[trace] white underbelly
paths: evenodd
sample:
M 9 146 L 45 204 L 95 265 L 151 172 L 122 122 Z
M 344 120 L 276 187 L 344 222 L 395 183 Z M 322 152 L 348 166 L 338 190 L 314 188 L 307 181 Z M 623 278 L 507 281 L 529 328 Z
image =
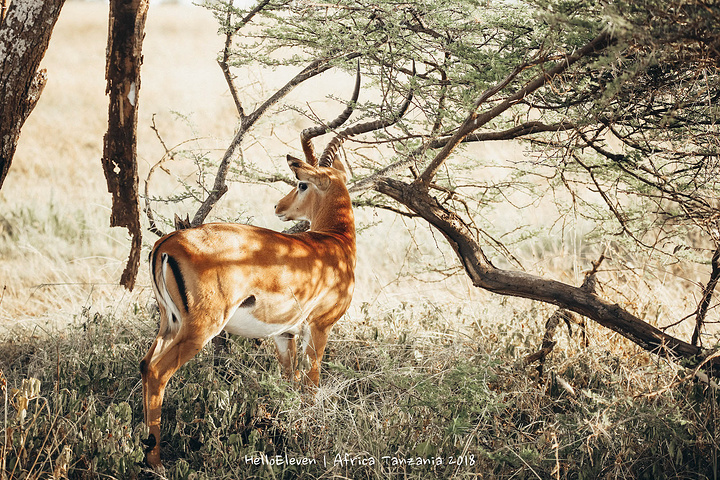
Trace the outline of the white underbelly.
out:
M 284 333 L 288 333 L 296 335 L 300 333 L 301 329 L 302 317 L 297 322 L 290 324 L 272 324 L 261 321 L 251 314 L 252 309 L 244 308 L 238 308 L 226 324 L 224 330 L 232 334 L 239 335 L 248 338 L 261 338 L 279 335 Z

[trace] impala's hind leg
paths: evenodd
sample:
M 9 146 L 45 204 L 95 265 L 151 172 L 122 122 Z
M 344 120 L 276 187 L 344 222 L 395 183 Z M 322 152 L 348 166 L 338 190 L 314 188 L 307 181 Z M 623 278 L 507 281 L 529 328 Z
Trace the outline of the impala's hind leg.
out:
M 165 390 L 167 383 L 172 376 L 182 365 L 195 356 L 214 335 L 199 335 L 195 334 L 187 335 L 182 331 L 170 338 L 159 335 L 140 364 L 142 379 L 145 422 L 149 430 L 149 436 L 147 441 L 146 460 L 149 465 L 156 469 L 162 468 L 160 457 L 160 433 L 161 411 Z

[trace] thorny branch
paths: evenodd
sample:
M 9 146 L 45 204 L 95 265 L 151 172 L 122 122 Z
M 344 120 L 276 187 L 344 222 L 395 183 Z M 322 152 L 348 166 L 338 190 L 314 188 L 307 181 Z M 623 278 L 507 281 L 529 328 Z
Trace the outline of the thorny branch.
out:
M 361 56 L 358 52 L 344 53 L 332 58 L 320 58 L 313 61 L 250 113 L 246 114 L 239 97 L 229 65 L 230 51 L 234 36 L 260 12 L 269 5 L 270 0 L 263 0 L 233 27 L 232 23 L 232 8 L 228 9 L 226 38 L 222 58 L 219 63 L 231 92 L 240 117 L 240 125 L 222 157 L 215 176 L 213 186 L 187 226 L 197 226 L 203 223 L 207 216 L 222 196 L 227 192 L 228 188 L 226 181 L 231 161 L 235 156 L 246 134 L 269 109 L 276 104 L 298 85 L 330 69 L 335 61 L 340 60 L 348 61 Z M 149 218 L 153 216 L 151 209 L 146 208 Z M 161 233 L 157 228 L 153 230 L 156 234 Z

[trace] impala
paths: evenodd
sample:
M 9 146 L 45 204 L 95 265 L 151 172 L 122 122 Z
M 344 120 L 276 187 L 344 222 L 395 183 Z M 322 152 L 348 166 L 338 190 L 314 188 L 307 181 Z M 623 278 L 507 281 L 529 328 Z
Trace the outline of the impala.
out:
M 161 315 L 158 335 L 141 363 L 145 423 L 149 429 L 146 459 L 153 468 L 160 468 L 160 425 L 163 396 L 168 380 L 181 366 L 193 357 L 214 337 L 223 331 L 251 338 L 271 337 L 285 378 L 301 380 L 311 389 L 319 385 L 320 365 L 331 328 L 348 309 L 353 294 L 356 257 L 354 217 L 346 184 L 346 173 L 337 155 L 340 145 L 348 137 L 388 126 L 404 113 L 410 102 L 410 95 L 395 119 L 365 123 L 342 131 L 329 144 L 318 161 L 313 150 L 311 139 L 339 126 L 349 118 L 359 93 L 360 76 L 359 69 L 352 101 L 338 118 L 326 126 L 307 129 L 301 133 L 301 142 L 307 162 L 288 155 L 288 164 L 298 181 L 296 188 L 278 202 L 275 212 L 282 220 L 309 220 L 310 230 L 302 233 L 286 234 L 243 224 L 214 223 L 170 233 L 157 241 L 150 255 L 151 282 Z M 297 371 L 296 338 L 300 339 L 300 350 L 309 362 L 309 371 L 304 374 Z

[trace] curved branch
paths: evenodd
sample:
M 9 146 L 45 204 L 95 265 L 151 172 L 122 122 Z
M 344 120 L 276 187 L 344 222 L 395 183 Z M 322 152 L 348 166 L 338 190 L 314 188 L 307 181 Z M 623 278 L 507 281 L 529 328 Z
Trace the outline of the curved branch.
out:
M 443 207 L 423 189 L 414 184 L 409 184 L 390 178 L 383 178 L 374 186 L 377 191 L 394 199 L 422 217 L 441 232 L 448 241 L 475 286 L 495 293 L 535 300 L 556 305 L 589 318 L 622 335 L 649 352 L 684 359 L 687 366 L 694 367 L 705 364 L 709 357 L 709 352 L 665 333 L 637 317 L 616 304 L 611 303 L 584 289 L 522 272 L 504 270 L 494 267 L 475 240 L 469 228 L 459 216 Z M 720 362 L 713 358 L 712 365 Z M 717 369 L 712 374 L 720 375 Z

